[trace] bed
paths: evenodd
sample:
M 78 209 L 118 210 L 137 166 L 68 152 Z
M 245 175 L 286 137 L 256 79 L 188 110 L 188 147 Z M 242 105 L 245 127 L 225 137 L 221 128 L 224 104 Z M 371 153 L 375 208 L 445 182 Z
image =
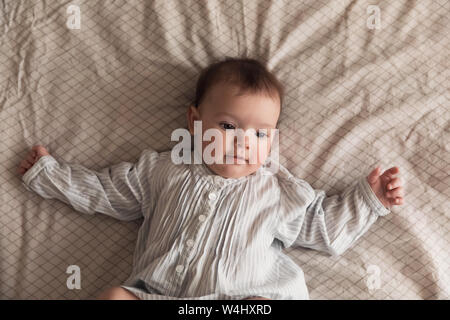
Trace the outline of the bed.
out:
M 167 151 L 176 143 L 169 138 L 175 128 L 185 128 L 187 106 L 192 102 L 198 73 L 208 64 L 228 56 L 245 56 L 262 60 L 286 86 L 286 96 L 280 120 L 280 160 L 292 173 L 331 195 L 338 193 L 360 176 L 367 175 L 378 164 L 384 169 L 398 165 L 405 183 L 405 205 L 393 207 L 391 215 L 380 218 L 362 238 L 342 255 L 335 257 L 304 248 L 287 248 L 286 253 L 303 268 L 311 299 L 450 299 L 450 109 L 449 96 L 450 2 L 444 0 L 402 1 L 326 1 L 322 0 L 196 1 L 145 1 L 103 0 L 43 1 L 5 0 L 0 5 L 0 299 L 92 299 L 106 288 L 122 284 L 131 271 L 135 240 L 141 221 L 123 222 L 100 214 L 86 215 L 57 200 L 44 199 L 24 188 L 17 167 L 33 145 L 43 144 L 57 160 L 81 164 L 95 170 L 123 161 L 134 162 L 144 148 Z M 74 267 L 81 272 L 79 286 L 70 285 Z

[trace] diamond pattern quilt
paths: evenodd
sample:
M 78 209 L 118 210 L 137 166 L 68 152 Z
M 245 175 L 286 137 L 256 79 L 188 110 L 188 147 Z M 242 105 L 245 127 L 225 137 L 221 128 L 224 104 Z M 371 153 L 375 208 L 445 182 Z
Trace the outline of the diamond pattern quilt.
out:
M 164 152 L 177 143 L 170 140 L 172 131 L 187 126 L 186 111 L 194 96 L 196 79 L 203 67 L 227 56 L 255 58 L 265 63 L 286 86 L 286 95 L 279 123 L 280 137 L 280 160 L 292 173 L 331 195 L 338 193 L 360 176 L 367 175 L 378 164 L 384 169 L 398 165 L 405 185 L 405 205 L 393 207 L 391 214 L 378 220 L 360 240 L 341 256 L 333 257 L 305 248 L 287 248 L 286 253 L 303 268 L 311 299 L 450 299 L 450 113 L 449 92 L 450 2 L 446 0 L 396 1 L 345 0 L 341 1 L 309 0 L 230 0 L 86 1 L 5 0 L 0 2 L 0 299 L 92 299 L 108 287 L 120 285 L 130 275 L 137 232 L 142 221 L 122 222 L 100 214 L 87 216 L 54 199 L 44 199 L 24 188 L 16 168 L 34 144 L 43 144 L 56 159 L 98 170 L 122 161 L 135 162 L 142 150 L 149 147 Z M 80 276 L 80 286 L 75 288 L 69 284 L 74 265 Z

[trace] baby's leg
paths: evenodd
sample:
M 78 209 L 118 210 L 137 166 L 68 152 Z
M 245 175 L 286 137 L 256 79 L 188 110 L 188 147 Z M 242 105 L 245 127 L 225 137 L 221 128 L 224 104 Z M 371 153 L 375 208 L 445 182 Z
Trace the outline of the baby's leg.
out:
M 129 291 L 121 287 L 112 287 L 101 293 L 97 300 L 139 300 L 139 298 L 135 295 Z

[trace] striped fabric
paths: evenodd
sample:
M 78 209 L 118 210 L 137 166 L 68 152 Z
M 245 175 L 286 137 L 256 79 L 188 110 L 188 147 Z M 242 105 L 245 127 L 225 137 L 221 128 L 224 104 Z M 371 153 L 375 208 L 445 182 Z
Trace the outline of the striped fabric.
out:
M 291 246 L 300 246 L 322 251 L 332 255 L 339 255 L 352 245 L 379 217 L 391 212 L 380 203 L 364 176 L 358 179 L 341 194 L 327 197 L 323 190 L 315 190 L 306 182 L 294 176 L 282 165 L 278 164 L 278 171 L 269 170 L 270 157 L 256 173 L 237 179 L 227 179 L 214 174 L 205 164 L 173 164 L 169 151 L 161 152 L 145 148 L 136 163 L 123 162 L 98 171 L 90 170 L 80 165 L 58 162 L 50 155 L 42 157 L 22 177 L 25 188 L 49 199 L 56 198 L 70 205 L 77 211 L 88 214 L 102 213 L 124 221 L 143 218 L 143 222 L 138 234 L 132 273 L 122 286 L 143 299 L 240 299 L 251 296 L 259 296 L 274 299 L 309 299 L 303 271 L 281 250 Z

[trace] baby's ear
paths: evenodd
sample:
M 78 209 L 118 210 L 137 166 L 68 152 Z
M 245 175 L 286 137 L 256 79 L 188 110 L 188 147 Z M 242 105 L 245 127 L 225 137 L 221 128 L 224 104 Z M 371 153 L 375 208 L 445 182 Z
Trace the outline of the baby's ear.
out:
M 194 121 L 200 119 L 199 115 L 198 108 L 193 105 L 189 105 L 187 115 L 188 127 L 191 134 L 192 136 L 194 133 Z

